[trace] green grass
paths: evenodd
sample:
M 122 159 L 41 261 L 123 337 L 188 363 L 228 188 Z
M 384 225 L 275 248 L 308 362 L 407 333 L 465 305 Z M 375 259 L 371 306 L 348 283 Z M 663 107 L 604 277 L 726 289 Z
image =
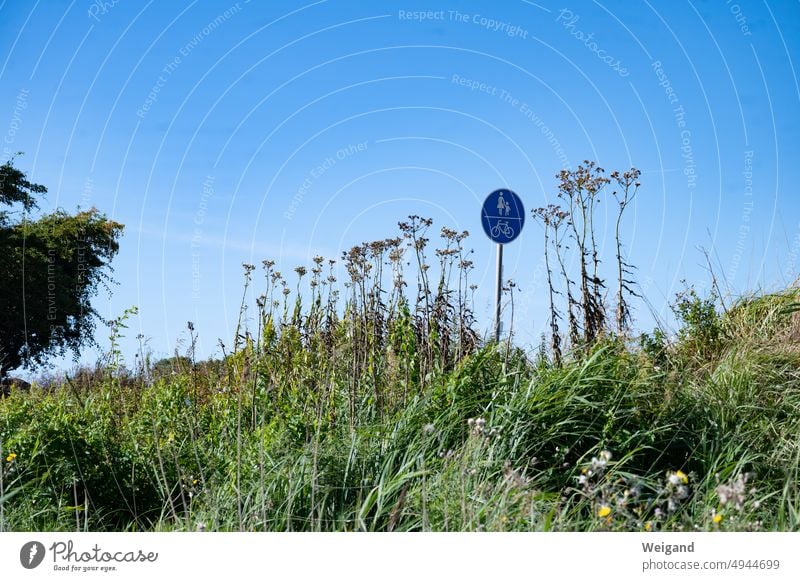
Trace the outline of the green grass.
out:
M 312 284 L 311 300 L 272 299 L 271 291 L 284 287 L 267 265 L 268 290 L 258 303 L 255 332 L 242 328 L 233 351 L 222 361 L 191 364 L 192 354 L 128 372 L 116 360 L 85 378 L 0 399 L 0 526 L 2 530 L 233 531 L 488 531 L 800 530 L 800 316 L 796 291 L 743 299 L 723 310 L 689 297 L 684 325 L 671 342 L 659 334 L 636 341 L 606 335 L 589 350 L 574 351 L 559 368 L 542 356 L 532 359 L 507 344 L 483 344 L 467 332 L 472 322 L 463 295 L 440 289 L 413 304 L 401 296 L 382 298 L 369 287 L 369 268 L 355 283 L 345 309 L 332 308 L 337 298 L 330 286 Z

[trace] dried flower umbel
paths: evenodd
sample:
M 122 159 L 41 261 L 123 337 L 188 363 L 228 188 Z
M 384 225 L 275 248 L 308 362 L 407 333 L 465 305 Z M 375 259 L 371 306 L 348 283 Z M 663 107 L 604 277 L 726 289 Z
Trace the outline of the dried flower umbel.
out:
M 716 490 L 721 506 L 729 506 L 734 508 L 739 511 L 742 510 L 747 499 L 747 483 L 749 479 L 749 474 L 740 473 L 736 478 L 728 483 L 717 486 Z

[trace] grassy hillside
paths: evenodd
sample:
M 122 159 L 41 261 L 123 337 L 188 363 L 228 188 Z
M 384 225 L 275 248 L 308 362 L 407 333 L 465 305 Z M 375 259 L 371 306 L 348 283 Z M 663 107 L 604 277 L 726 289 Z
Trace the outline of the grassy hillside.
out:
M 674 306 L 683 326 L 676 337 L 603 333 L 590 344 L 566 346 L 557 364 L 545 349 L 531 356 L 512 346 L 482 342 L 473 328 L 468 256 L 461 246 L 466 234 L 443 230 L 444 243 L 431 269 L 425 255 L 427 221 L 415 218 L 403 225 L 403 237 L 353 248 L 345 258 L 348 275 L 343 298 L 326 262 L 318 258 L 310 272 L 297 268 L 298 291 L 267 261 L 256 278 L 254 266 L 245 266 L 247 292 L 261 293 L 249 309 L 245 300 L 236 339 L 221 361 L 193 363 L 194 329 L 190 326 L 191 343 L 185 355 L 153 365 L 143 353 L 129 371 L 123 366 L 113 338 L 109 360 L 95 370 L 49 387 L 0 399 L 0 527 L 4 530 L 486 531 L 800 530 L 800 298 L 797 291 L 742 299 L 726 308 L 688 292 Z M 417 279 L 407 288 L 403 267 L 410 256 Z

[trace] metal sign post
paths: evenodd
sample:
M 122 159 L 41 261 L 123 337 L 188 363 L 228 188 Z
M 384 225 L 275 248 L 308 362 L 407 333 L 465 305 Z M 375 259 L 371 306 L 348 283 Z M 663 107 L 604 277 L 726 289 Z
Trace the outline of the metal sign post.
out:
M 497 251 L 496 254 L 496 293 L 495 316 L 495 341 L 499 343 L 501 331 L 501 309 L 502 287 L 503 257 L 503 244 L 496 244 Z
M 499 342 L 501 331 L 501 310 L 503 263 L 503 245 L 517 239 L 524 225 L 525 219 L 524 206 L 519 196 L 510 190 L 501 189 L 493 192 L 487 197 L 483 205 L 481 215 L 484 232 L 497 245 L 496 268 L 495 341 Z

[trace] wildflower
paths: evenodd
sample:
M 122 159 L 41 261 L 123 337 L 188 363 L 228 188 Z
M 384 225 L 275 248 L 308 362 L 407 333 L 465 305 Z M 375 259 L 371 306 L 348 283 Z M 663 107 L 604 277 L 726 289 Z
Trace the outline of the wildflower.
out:
M 611 458 L 611 453 L 607 451 L 603 451 L 599 453 L 599 458 L 593 457 L 590 462 L 591 468 L 587 471 L 590 476 L 596 473 L 601 474 L 605 469 L 608 462 Z
M 503 472 L 507 483 L 511 486 L 521 487 L 525 485 L 528 481 L 520 471 L 513 468 L 510 461 L 506 460 L 504 465 Z
M 678 486 L 682 484 L 688 484 L 688 478 L 685 473 L 684 474 L 681 470 L 677 470 L 679 471 L 668 473 L 668 479 L 669 483 L 674 486 Z
M 602 518 L 606 518 L 610 515 L 612 511 L 610 507 L 606 505 L 602 505 L 599 509 L 597 513 L 598 517 Z
M 423 433 L 428 434 L 432 434 L 435 430 L 435 428 L 433 424 L 429 423 L 423 426 Z
M 479 436 L 483 434 L 486 426 L 486 420 L 482 418 L 470 418 L 467 423 L 473 435 Z
M 645 531 L 651 531 L 653 527 L 652 522 L 653 521 L 648 521 L 645 525 L 644 527 Z
M 715 514 L 712 518 L 713 523 L 716 524 L 720 524 L 723 519 L 723 516 L 720 514 Z
M 746 499 L 746 484 L 749 476 L 745 474 L 739 474 L 736 480 L 729 484 L 720 485 L 715 489 L 720 500 L 720 504 L 724 506 L 731 503 L 737 510 L 742 510 Z
M 14 461 L 16 459 L 17 455 L 16 453 L 11 453 L 6 457 L 6 461 L 10 463 Z

